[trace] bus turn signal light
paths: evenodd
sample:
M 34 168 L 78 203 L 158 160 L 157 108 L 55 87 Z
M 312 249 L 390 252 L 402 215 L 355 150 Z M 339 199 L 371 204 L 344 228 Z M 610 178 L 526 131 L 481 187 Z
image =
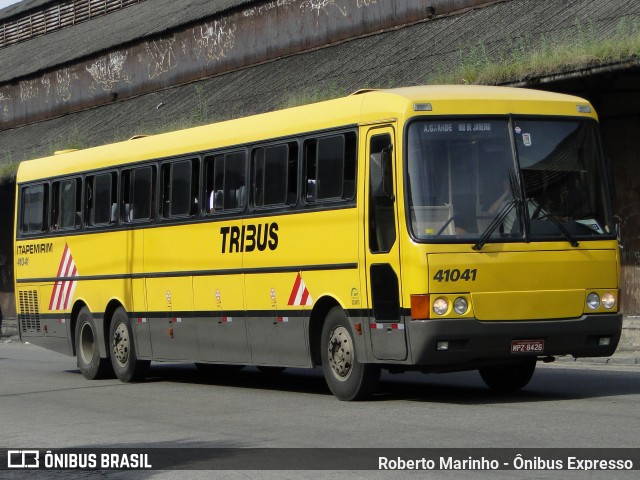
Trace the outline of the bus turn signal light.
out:
M 410 296 L 411 302 L 411 320 L 425 320 L 430 318 L 430 298 L 428 294 L 414 294 Z

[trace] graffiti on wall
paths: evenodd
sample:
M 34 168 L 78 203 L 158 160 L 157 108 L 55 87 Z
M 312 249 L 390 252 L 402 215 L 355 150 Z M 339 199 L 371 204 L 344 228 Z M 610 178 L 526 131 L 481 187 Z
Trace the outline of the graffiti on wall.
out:
M 207 64 L 213 61 L 219 60 L 225 57 L 229 51 L 233 49 L 235 40 L 235 35 L 237 27 L 235 24 L 229 25 L 226 19 L 222 21 L 216 21 L 202 25 L 193 29 L 194 41 L 194 46 L 193 53 L 195 58 L 199 60 L 202 55 L 206 60 Z
M 31 80 L 27 80 L 19 82 L 20 93 L 20 97 L 21 103 L 35 98 L 39 95 L 39 91 L 38 80 L 33 79 Z
M 43 77 L 41 81 L 45 96 L 45 100 L 48 104 L 48 99 L 51 88 L 51 81 L 49 77 Z
M 107 57 L 103 57 L 93 63 L 90 67 L 86 67 L 86 71 L 91 75 L 93 82 L 89 88 L 90 95 L 94 95 L 99 85 L 103 91 L 108 92 L 112 91 L 114 86 L 121 81 L 129 82 L 129 77 L 124 73 L 123 69 L 127 56 L 127 52 L 115 51 L 117 52 L 110 53 Z M 62 85 L 65 85 L 66 77 L 63 80 Z
M 72 80 L 78 80 L 78 75 L 69 68 L 65 68 L 56 72 L 55 95 L 56 103 L 67 102 L 71 100 L 72 94 Z
M 150 42 L 145 42 L 145 48 L 148 58 L 148 78 L 153 79 L 158 77 L 172 69 L 177 68 L 179 61 L 174 49 L 174 45 L 176 41 L 175 37 L 166 39 L 154 40 Z
M 303 0 L 300 5 L 301 10 L 309 10 L 319 16 L 322 11 L 327 15 L 338 12 L 345 17 L 348 15 L 346 0 Z M 356 7 L 359 9 L 365 8 L 377 3 L 377 0 L 356 0 Z
M 313 12 L 318 16 L 320 15 L 321 11 L 328 15 L 330 14 L 330 9 L 337 9 L 342 16 L 347 16 L 347 12 L 344 6 L 339 3 L 338 0 L 304 0 L 300 5 L 301 10 L 309 10 Z
M 277 0 L 273 1 L 264 3 L 264 4 L 249 8 L 243 11 L 242 14 L 245 17 L 259 16 L 271 10 L 275 9 L 279 7 L 285 7 L 299 2 L 301 0 Z
M 7 121 L 9 118 L 9 107 L 7 104 L 11 100 L 10 96 L 3 94 L 5 93 L 0 93 L 0 112 L 4 121 Z

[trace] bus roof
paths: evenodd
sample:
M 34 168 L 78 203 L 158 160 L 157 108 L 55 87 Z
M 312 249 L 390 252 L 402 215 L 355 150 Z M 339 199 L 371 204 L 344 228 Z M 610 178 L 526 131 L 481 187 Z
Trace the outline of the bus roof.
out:
M 597 117 L 587 101 L 578 97 L 548 92 L 517 88 L 482 86 L 414 86 L 383 90 L 363 90 L 343 98 L 275 111 L 147 137 L 138 136 L 131 140 L 81 150 L 71 151 L 20 163 L 17 178 L 19 183 L 89 170 L 96 170 L 151 159 L 178 156 L 308 132 L 315 132 L 337 127 L 394 120 L 402 120 L 418 115 L 496 115 L 517 114 Z M 416 112 L 415 104 L 428 105 L 430 110 Z M 584 112 L 578 112 L 577 105 L 588 107 Z

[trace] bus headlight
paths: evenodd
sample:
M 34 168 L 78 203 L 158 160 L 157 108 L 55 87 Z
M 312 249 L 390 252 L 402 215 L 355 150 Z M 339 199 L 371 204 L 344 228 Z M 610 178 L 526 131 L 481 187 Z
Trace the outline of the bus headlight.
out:
M 458 315 L 462 315 L 466 313 L 468 309 L 468 301 L 463 297 L 459 297 L 455 299 L 453 306 L 454 306 L 454 310 Z
M 602 299 L 602 304 L 605 309 L 612 309 L 616 304 L 616 300 L 615 295 L 609 292 L 603 294 Z
M 594 292 L 590 292 L 587 296 L 586 302 L 589 309 L 594 310 L 598 309 L 600 305 L 600 298 L 598 294 Z
M 433 306 L 433 311 L 438 315 L 443 315 L 447 313 L 449 306 L 448 300 L 442 297 L 439 297 L 434 301 Z

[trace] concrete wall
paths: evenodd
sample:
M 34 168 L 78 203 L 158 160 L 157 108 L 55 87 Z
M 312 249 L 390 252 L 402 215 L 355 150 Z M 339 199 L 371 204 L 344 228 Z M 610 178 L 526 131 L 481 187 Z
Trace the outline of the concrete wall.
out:
M 633 116 L 626 116 L 621 118 L 603 119 L 602 124 L 602 130 L 605 147 L 605 152 L 612 162 L 616 187 L 616 193 L 614 203 L 614 214 L 619 224 L 621 240 L 621 261 L 622 307 L 625 312 L 636 315 L 640 314 L 640 176 L 639 172 L 640 158 L 640 150 L 635 142 L 629 140 L 634 139 L 640 129 L 640 112 Z

